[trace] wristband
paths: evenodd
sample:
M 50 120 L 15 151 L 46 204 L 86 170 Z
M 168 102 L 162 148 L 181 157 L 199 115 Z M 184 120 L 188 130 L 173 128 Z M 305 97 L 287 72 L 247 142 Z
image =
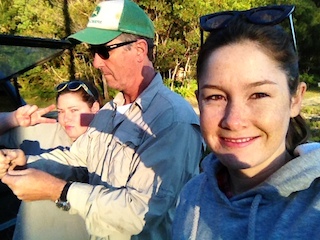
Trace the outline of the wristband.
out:
M 73 182 L 70 181 L 66 183 L 63 189 L 59 198 L 59 199 L 56 200 L 55 203 L 57 207 L 62 209 L 64 211 L 69 211 L 71 207 L 70 203 L 67 200 L 67 193 L 70 187 Z

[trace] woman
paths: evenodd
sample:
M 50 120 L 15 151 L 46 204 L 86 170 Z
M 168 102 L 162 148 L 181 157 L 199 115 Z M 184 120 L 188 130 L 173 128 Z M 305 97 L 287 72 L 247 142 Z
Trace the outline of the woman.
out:
M 243 12 L 219 13 L 210 15 L 207 19 L 213 29 L 200 51 L 197 64 L 198 89 L 197 96 L 200 112 L 202 134 L 208 146 L 213 151 L 202 162 L 203 173 L 192 179 L 182 190 L 180 202 L 176 212 L 173 228 L 173 239 L 320 239 L 318 228 L 320 217 L 320 166 L 319 162 L 320 152 L 318 144 L 305 144 L 308 137 L 307 127 L 300 114 L 302 98 L 306 90 L 306 84 L 298 81 L 298 57 L 291 37 L 278 25 L 280 16 L 275 16 L 272 22 L 264 22 L 263 15 L 275 9 L 267 7 Z M 287 11 L 289 6 L 278 6 L 279 11 Z M 225 17 L 223 24 L 216 19 Z
M 12 148 L 20 147 L 26 154 L 38 154 L 49 151 L 57 147 L 68 147 L 81 135 L 86 131 L 95 113 L 100 109 L 101 103 L 101 98 L 98 90 L 92 83 L 87 81 L 74 80 L 59 84 L 56 89 L 57 91 L 56 101 L 58 113 L 58 123 L 53 119 L 42 117 L 45 114 L 54 109 L 54 105 L 41 109 L 34 105 L 29 105 L 23 106 L 11 113 L 1 113 L 0 118 L 2 123 L 0 130 L 3 134 L 0 137 L 0 145 Z M 13 129 L 4 133 L 3 132 L 13 127 Z
M 33 106 L 27 105 L 22 107 L 11 113 L 4 113 L 0 114 L 3 123 L 0 130 L 6 130 L 11 127 L 18 127 L 0 135 L 0 145 L 12 148 L 16 148 L 20 147 L 27 154 L 39 154 L 57 148 L 68 147 L 81 135 L 86 131 L 96 112 L 100 109 L 101 103 L 101 98 L 97 89 L 92 82 L 76 80 L 62 83 L 56 87 L 57 94 L 56 99 L 58 114 L 58 123 L 53 119 L 43 117 L 41 116 L 54 109 L 54 105 L 41 109 L 34 105 Z M 51 201 L 39 201 L 35 202 L 22 202 L 19 211 L 17 219 L 16 227 L 13 239 L 25 240 L 42 239 L 61 239 L 88 239 L 89 237 L 83 220 L 77 215 L 71 215 L 58 209 Z M 34 221 L 28 221 L 30 215 Z
M 96 112 L 100 110 L 101 104 L 101 99 L 98 90 L 89 82 L 80 81 L 76 81 L 66 82 L 58 85 L 56 89 L 58 93 L 56 98 L 58 114 L 58 121 L 66 132 L 69 137 L 74 141 L 87 130 L 88 127 Z

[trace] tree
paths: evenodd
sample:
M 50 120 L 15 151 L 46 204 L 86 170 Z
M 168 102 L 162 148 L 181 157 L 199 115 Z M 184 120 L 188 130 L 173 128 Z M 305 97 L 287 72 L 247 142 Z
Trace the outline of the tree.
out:
M 156 31 L 155 42 L 157 46 L 155 67 L 164 77 L 172 88 L 188 85 L 190 79 L 195 79 L 195 68 L 197 56 L 200 45 L 200 38 L 199 17 L 202 15 L 225 10 L 242 10 L 272 4 L 296 4 L 296 9 L 293 15 L 295 26 L 300 57 L 301 72 L 320 76 L 320 56 L 315 50 L 320 49 L 320 19 L 319 2 L 315 0 L 202 0 L 196 1 L 192 0 L 134 0 L 147 12 L 154 23 Z M 1 33 L 62 39 L 74 32 L 84 29 L 95 5 L 101 0 L 3 0 L 0 3 L 0 25 Z M 56 84 L 74 77 L 87 79 L 91 79 L 104 90 L 107 99 L 115 94 L 106 88 L 107 87 L 99 72 L 92 67 L 92 58 L 89 54 L 85 45 L 78 45 L 71 55 L 68 51 L 61 57 L 33 70 L 20 79 L 21 91 L 26 93 L 34 90 L 38 85 L 43 87 L 34 94 L 39 96 L 39 92 L 47 92 L 48 97 L 55 94 L 53 90 Z M 287 21 L 282 22 L 286 25 Z

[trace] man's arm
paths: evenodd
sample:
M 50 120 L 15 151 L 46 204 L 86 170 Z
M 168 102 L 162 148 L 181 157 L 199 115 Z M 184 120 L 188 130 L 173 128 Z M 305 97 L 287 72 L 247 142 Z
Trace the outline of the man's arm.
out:
M 87 171 L 78 166 L 77 168 L 81 173 L 77 174 L 73 167 L 64 162 L 62 155 L 64 155 L 63 151 L 57 149 L 56 152 L 60 152 L 60 157 L 61 159 L 59 163 L 48 159 L 41 159 L 42 155 L 32 156 L 39 161 L 34 161 L 40 165 L 33 167 L 39 167 L 40 170 L 32 168 L 33 166 L 27 168 L 27 158 L 21 149 L 0 149 L 0 178 L 3 183 L 7 184 L 18 198 L 25 201 L 44 200 L 50 200 L 54 201 L 58 199 L 64 186 L 67 182 L 62 179 L 70 177 L 73 180 L 78 180 L 71 177 L 79 177 L 81 182 L 87 175 Z M 53 174 L 58 173 L 58 177 Z M 42 171 L 46 169 L 48 172 Z M 66 155 L 67 158 L 70 155 Z M 49 172 L 54 173 L 52 174 L 48 173 Z
M 50 200 L 54 201 L 58 199 L 61 194 L 63 188 L 66 183 L 66 181 L 55 177 L 43 171 L 38 170 L 30 168 L 31 169 L 17 170 L 9 170 L 2 178 L 2 182 L 8 185 L 16 196 L 21 200 L 27 201 L 42 200 Z
M 134 235 L 139 233 L 145 228 L 159 230 L 158 222 L 165 222 L 169 223 L 171 220 L 168 213 L 174 210 L 179 192 L 185 183 L 193 176 L 198 173 L 198 167 L 200 159 L 202 155 L 202 140 L 198 126 L 192 126 L 189 124 L 177 123 L 157 134 L 156 138 L 150 136 L 137 150 L 132 159 L 128 156 L 130 158 L 120 161 L 129 162 L 136 166 L 130 170 L 128 178 L 118 176 L 125 175 L 128 169 L 122 165 L 121 172 L 115 173 L 120 181 L 125 181 L 123 186 L 110 188 L 105 185 L 92 185 L 80 183 L 73 183 L 69 189 L 67 198 L 72 207 L 71 211 L 78 213 L 86 220 L 88 230 L 91 234 L 99 236 L 105 236 L 115 234 L 121 234 Z M 115 176 L 108 176 L 109 179 Z M 149 236 L 144 236 L 146 240 Z M 113 159 L 118 161 L 121 159 Z M 104 174 L 108 175 L 107 171 Z
M 175 124 L 158 134 L 157 138 L 150 136 L 138 150 L 134 155 L 125 160 L 134 163 L 134 167 L 130 170 L 123 168 L 124 172 L 115 173 L 127 175 L 126 171 L 130 171 L 125 179 L 118 179 L 125 182 L 121 186 L 111 188 L 101 182 L 90 184 L 76 182 L 71 185 L 67 194 L 67 200 L 71 203 L 71 212 L 80 214 L 86 221 L 88 230 L 92 235 L 103 236 L 115 234 L 135 235 L 140 233 L 145 227 L 160 229 L 156 227 L 163 218 L 168 218 L 168 211 L 174 211 L 177 197 L 182 187 L 197 171 L 199 162 L 202 152 L 202 140 L 198 126 L 192 126 L 188 124 Z M 58 179 L 46 173 L 34 170 L 29 169 L 10 173 L 3 178 L 3 182 L 9 185 L 17 196 L 23 200 L 32 200 L 49 199 L 53 200 L 58 197 L 65 183 L 62 179 Z M 56 161 L 67 161 L 71 159 L 75 165 L 75 156 L 69 156 L 64 153 L 56 151 L 45 155 L 49 158 L 42 162 L 51 166 L 47 171 L 56 176 L 53 172 L 54 168 L 50 159 L 56 158 Z M 47 193 L 43 188 L 51 190 Z M 173 219 L 167 219 L 170 223 Z M 35 163 L 40 163 L 38 159 Z
M 56 150 L 42 155 L 43 160 L 28 158 L 28 166 L 43 170 L 61 179 L 74 181 L 67 192 L 67 199 L 71 205 L 70 212 L 80 214 L 86 221 L 88 230 L 92 235 L 101 236 L 116 234 L 134 235 L 139 233 L 145 228 L 154 229 L 169 228 L 177 197 L 182 187 L 198 170 L 198 166 L 202 153 L 202 141 L 199 126 L 195 124 L 173 122 L 165 128 L 160 127 L 158 131 L 154 130 L 152 135 L 147 131 L 142 131 L 147 135 L 142 138 L 141 134 L 136 134 L 134 127 L 129 135 L 129 142 L 136 135 L 135 143 L 138 148 L 132 148 L 126 140 L 126 146 L 116 143 L 112 152 L 107 150 L 104 137 L 108 135 L 101 134 L 94 128 L 82 136 L 74 143 L 69 151 L 60 151 Z M 71 175 L 79 175 L 74 179 L 66 178 L 66 171 L 61 171 L 60 167 L 52 167 L 53 162 L 73 167 Z M 81 183 L 80 179 L 86 175 L 90 177 L 90 184 Z M 162 118 L 161 123 L 169 123 Z M 94 137 L 95 144 L 90 144 Z M 87 166 L 89 172 L 84 173 Z M 58 190 L 55 195 L 60 191 L 61 185 Z M 28 184 L 25 179 L 23 184 Z M 101 157 L 98 152 L 102 153 Z M 161 222 L 162 226 L 158 227 Z

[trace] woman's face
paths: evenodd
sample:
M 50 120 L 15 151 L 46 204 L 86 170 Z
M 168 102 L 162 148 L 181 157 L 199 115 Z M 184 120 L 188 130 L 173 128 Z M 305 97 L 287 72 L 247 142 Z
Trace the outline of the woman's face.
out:
M 81 135 L 86 131 L 90 123 L 93 118 L 95 113 L 99 110 L 99 106 L 96 101 L 90 109 L 87 103 L 83 101 L 79 93 L 75 92 L 69 92 L 60 95 L 57 101 L 58 119 L 59 122 L 66 132 L 69 137 L 74 141 Z
M 254 175 L 266 167 L 277 157 L 285 153 L 285 140 L 290 118 L 296 116 L 299 112 L 303 93 L 296 97 L 290 97 L 289 90 L 285 73 L 274 60 L 267 55 L 253 41 L 246 41 L 239 43 L 235 43 L 215 50 L 207 61 L 207 68 L 199 82 L 199 90 L 197 94 L 200 112 L 201 129 L 206 142 L 224 165 L 233 170 L 244 170 Z

